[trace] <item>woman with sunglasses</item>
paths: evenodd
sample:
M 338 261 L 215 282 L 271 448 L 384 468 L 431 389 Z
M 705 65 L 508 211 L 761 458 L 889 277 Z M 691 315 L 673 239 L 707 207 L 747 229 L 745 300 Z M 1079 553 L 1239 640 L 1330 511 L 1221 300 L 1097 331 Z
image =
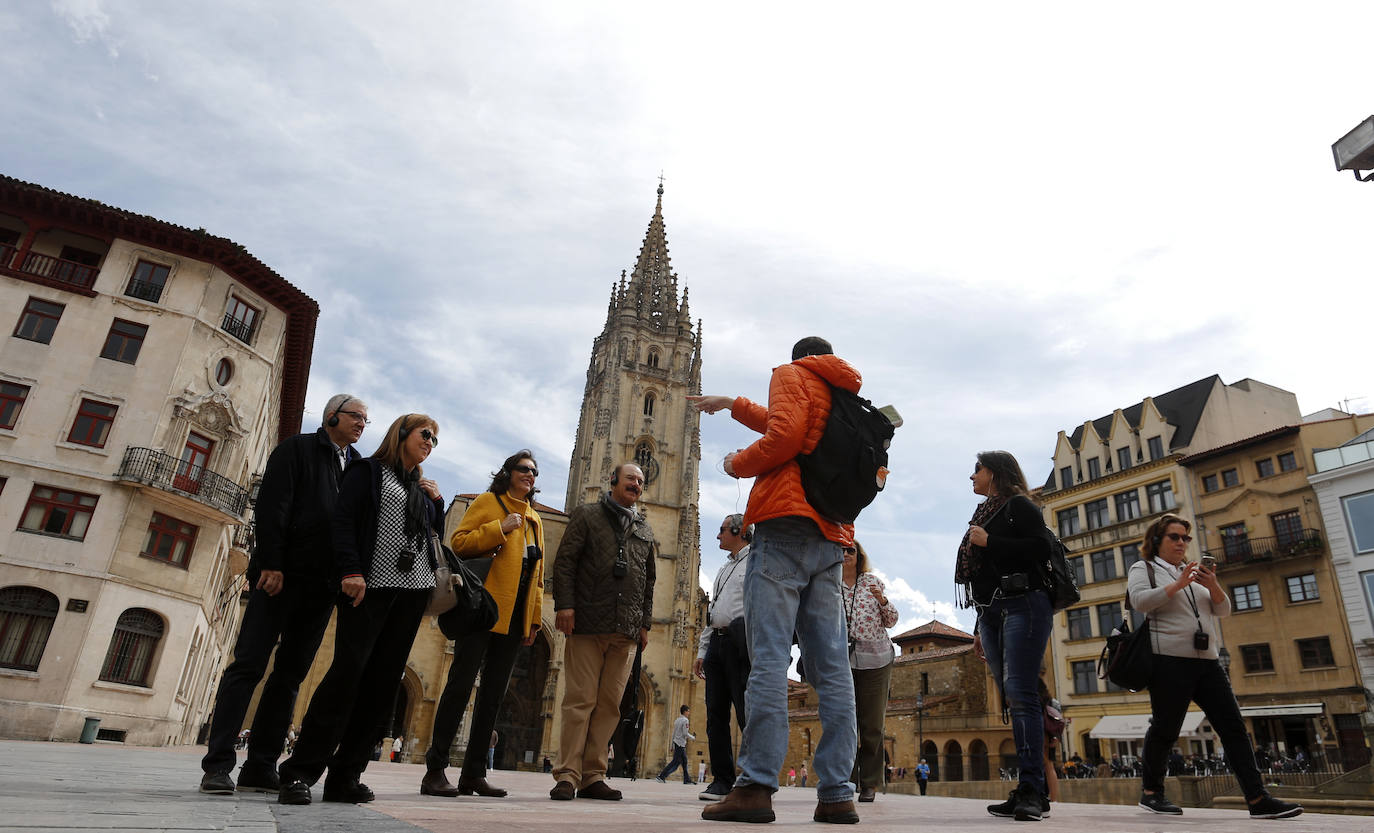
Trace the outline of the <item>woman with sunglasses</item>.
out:
M 851 779 L 859 788 L 858 802 L 874 802 L 876 790 L 884 785 L 884 719 L 889 696 L 889 685 L 895 653 L 887 629 L 895 625 L 899 617 L 898 611 L 885 594 L 885 584 L 874 574 L 864 547 L 856 540 L 853 545 L 842 550 L 842 596 L 849 636 L 849 655 L 855 695 L 858 741 L 858 748 Z M 803 763 L 803 783 L 807 773 Z
M 1039 672 L 1052 628 L 1052 613 L 1043 568 L 1050 552 L 1050 538 L 1038 506 L 1031 499 L 1024 474 L 1014 456 L 1004 451 L 979 452 L 971 479 L 973 493 L 987 498 L 976 508 L 958 552 L 955 579 L 961 587 L 960 604 L 977 608 L 974 648 L 976 655 L 988 664 L 1009 712 L 1019 761 L 1019 782 L 1007 801 L 986 807 L 993 816 L 1038 821 L 1049 813 L 1043 749 L 1044 737 L 1043 713 L 1038 688 Z
M 363 804 L 376 796 L 359 779 L 383 733 L 390 728 L 379 716 L 390 715 L 398 684 L 435 584 L 435 568 L 441 555 L 433 545 L 442 529 L 445 506 L 436 483 L 423 477 L 421 465 L 438 443 L 438 424 L 425 414 L 407 414 L 392 422 L 378 450 L 370 457 L 352 462 L 342 476 L 333 527 L 334 562 L 341 580 L 341 596 L 336 604 L 335 649 L 332 663 L 313 696 L 292 754 L 280 767 L 282 804 L 311 804 L 310 788 L 328 768 L 322 800 Z
M 541 518 L 533 508 L 538 466 L 530 450 L 523 449 L 508 457 L 494 475 L 488 490 L 472 501 L 451 538 L 451 547 L 459 557 L 494 556 L 484 585 L 498 604 L 498 620 L 490 630 L 469 635 L 455 644 L 453 659 L 434 720 L 431 745 L 426 755 L 427 770 L 420 784 L 420 794 L 447 797 L 472 794 L 491 797 L 506 797 L 507 791 L 488 784 L 487 750 L 520 647 L 532 645 L 540 628 L 543 594 L 543 534 Z M 450 751 L 479 672 L 481 680 L 458 785 L 449 783 L 445 773 Z
M 1133 608 L 1149 618 L 1151 645 L 1154 655 L 1149 689 L 1152 717 L 1144 742 L 1141 807 L 1155 813 L 1177 815 L 1183 811 L 1165 797 L 1163 788 L 1168 754 L 1177 741 L 1189 704 L 1194 701 L 1201 708 L 1223 745 L 1226 758 L 1248 802 L 1251 818 L 1288 818 L 1303 812 L 1299 805 L 1274 799 L 1266 792 L 1230 681 L 1218 660 L 1221 641 L 1219 618 L 1230 615 L 1231 603 L 1211 568 L 1185 558 L 1191 538 L 1191 522 L 1173 514 L 1164 514 L 1147 528 L 1141 550 L 1141 558 L 1128 571 L 1127 594 Z

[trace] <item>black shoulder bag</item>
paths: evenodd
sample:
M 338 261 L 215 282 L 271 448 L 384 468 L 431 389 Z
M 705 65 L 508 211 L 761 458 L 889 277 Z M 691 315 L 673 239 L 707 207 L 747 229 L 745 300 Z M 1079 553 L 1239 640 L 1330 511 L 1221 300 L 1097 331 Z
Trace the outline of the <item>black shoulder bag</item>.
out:
M 1131 631 L 1129 613 L 1108 637 L 1098 660 L 1098 677 L 1130 691 L 1139 691 L 1148 688 L 1153 668 L 1153 655 L 1148 617 L 1137 630 Z M 1157 587 L 1154 566 L 1148 559 L 1145 564 L 1151 588 Z M 1133 610 L 1128 591 L 1125 600 L 1125 606 L 1128 611 Z

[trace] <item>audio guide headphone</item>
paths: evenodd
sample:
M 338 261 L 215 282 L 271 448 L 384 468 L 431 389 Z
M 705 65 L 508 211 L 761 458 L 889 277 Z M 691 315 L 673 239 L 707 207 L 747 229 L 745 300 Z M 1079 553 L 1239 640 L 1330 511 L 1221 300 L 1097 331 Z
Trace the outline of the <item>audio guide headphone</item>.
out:
M 337 427 L 340 421 L 338 416 L 344 406 L 352 401 L 352 397 L 346 396 L 334 410 L 329 417 L 326 423 L 327 427 Z

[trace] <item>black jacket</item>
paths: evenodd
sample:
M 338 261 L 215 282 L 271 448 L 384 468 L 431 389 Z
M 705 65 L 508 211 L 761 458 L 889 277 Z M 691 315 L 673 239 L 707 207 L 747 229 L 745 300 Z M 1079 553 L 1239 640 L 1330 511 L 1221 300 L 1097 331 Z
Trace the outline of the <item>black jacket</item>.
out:
M 338 579 L 353 575 L 368 576 L 376 544 L 382 473 L 382 463 L 374 458 L 365 458 L 352 462 L 344 472 L 337 505 L 333 520 L 333 575 Z M 430 510 L 430 526 L 436 533 L 443 535 L 444 502 L 441 498 L 432 500 Z M 427 544 L 431 567 L 437 564 L 431 540 Z
M 255 506 L 255 547 L 249 571 L 249 581 L 255 584 L 262 570 L 281 571 L 289 577 L 328 581 L 334 576 L 331 531 L 341 478 L 336 449 L 322 426 L 316 432 L 299 434 L 280 443 L 269 456 Z M 358 452 L 350 446 L 347 451 L 350 461 L 360 458 Z
M 1003 576 L 1018 572 L 1027 574 L 1030 587 L 1044 589 L 1045 585 L 1042 566 L 1050 554 L 1049 534 L 1039 508 L 1027 497 L 1018 495 L 1011 498 L 984 527 L 988 534 L 988 544 L 977 554 L 979 566 L 973 576 L 972 595 L 977 602 L 985 604 L 990 601 Z

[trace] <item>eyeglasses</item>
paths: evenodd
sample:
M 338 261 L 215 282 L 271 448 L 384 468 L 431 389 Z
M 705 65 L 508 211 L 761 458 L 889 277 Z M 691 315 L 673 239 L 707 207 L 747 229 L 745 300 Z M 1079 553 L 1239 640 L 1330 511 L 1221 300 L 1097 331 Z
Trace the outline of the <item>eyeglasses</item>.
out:
M 370 420 L 365 413 L 345 410 L 337 412 L 347 415 L 357 421 L 359 421 L 366 425 L 370 424 Z
M 1187 543 L 1191 542 L 1193 539 L 1191 535 L 1176 533 L 1168 533 L 1164 536 L 1175 542 L 1180 541 Z
M 530 474 L 537 477 L 539 473 L 537 468 L 523 464 L 517 464 L 511 467 L 511 471 L 517 471 L 526 474 Z
M 976 473 L 982 470 L 984 466 L 980 462 L 976 462 L 974 472 Z
M 438 436 L 426 427 L 419 432 L 421 437 L 433 447 L 437 447 L 439 443 Z

